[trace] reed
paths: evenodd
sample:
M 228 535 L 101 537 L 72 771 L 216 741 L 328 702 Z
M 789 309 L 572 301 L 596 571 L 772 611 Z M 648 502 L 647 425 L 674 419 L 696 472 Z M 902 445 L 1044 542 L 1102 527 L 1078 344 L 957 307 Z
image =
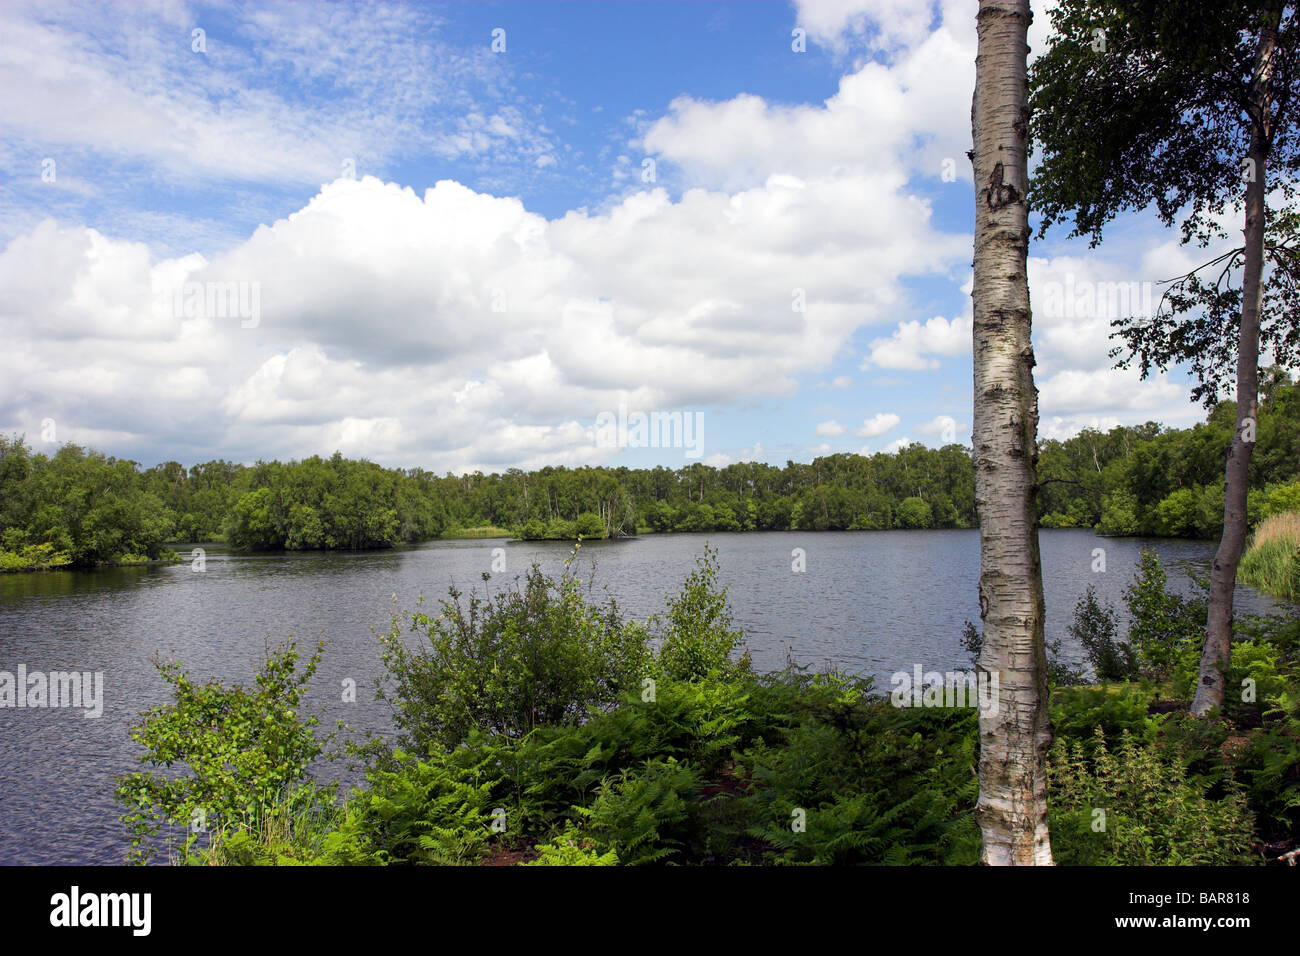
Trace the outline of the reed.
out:
M 1282 600 L 1300 602 L 1300 512 L 1293 511 L 1274 514 L 1259 524 L 1239 565 L 1238 579 Z

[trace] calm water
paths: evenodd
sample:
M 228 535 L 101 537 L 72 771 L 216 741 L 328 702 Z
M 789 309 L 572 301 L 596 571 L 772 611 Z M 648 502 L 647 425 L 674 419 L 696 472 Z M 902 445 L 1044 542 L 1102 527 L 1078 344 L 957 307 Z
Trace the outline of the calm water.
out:
M 105 703 L 102 717 L 88 720 L 77 710 L 0 709 L 0 863 L 121 863 L 129 842 L 112 797 L 113 775 L 135 769 L 138 750 L 127 734 L 141 711 L 169 701 L 168 689 L 149 662 L 156 655 L 178 659 L 200 680 L 250 681 L 269 644 L 293 635 L 306 645 L 323 636 L 329 643 L 311 692 L 311 707 L 328 730 L 341 718 L 358 730 L 389 731 L 388 705 L 373 700 L 373 682 L 382 672 L 374 629 L 386 631 L 395 612 L 445 596 L 447 587 L 484 588 L 480 575 L 491 568 L 494 548 L 504 548 L 508 571 L 492 577 L 491 588 L 508 584 L 534 561 L 556 573 L 569 551 L 564 544 L 479 540 L 439 542 L 408 550 L 361 554 L 230 555 L 209 547 L 205 573 L 194 573 L 189 565 L 0 576 L 0 669 L 104 671 Z M 967 665 L 959 640 L 964 620 L 977 620 L 978 537 L 975 531 L 679 534 L 584 545 L 579 562 L 617 600 L 626 615 L 641 618 L 662 609 L 666 594 L 675 593 L 707 541 L 719 550 L 720 575 L 758 668 L 779 669 L 790 655 L 805 665 L 833 664 L 876 676 L 886 687 L 889 674 L 917 663 L 938 670 Z M 1176 589 L 1187 590 L 1186 570 L 1206 567 L 1214 545 L 1204 542 L 1099 539 L 1086 530 L 1042 532 L 1048 639 L 1064 636 L 1074 604 L 1090 583 L 1102 599 L 1118 605 L 1144 542 L 1158 549 Z M 1271 600 L 1243 587 L 1236 600 L 1245 612 L 1276 608 Z M 342 704 L 342 680 L 356 680 L 358 702 Z M 806 551 L 807 573 L 792 573 L 792 548 Z M 1093 548 L 1105 548 L 1107 573 L 1092 572 Z M 342 773 L 340 764 L 330 764 L 321 774 Z M 1066 656 L 1081 657 L 1065 638 Z

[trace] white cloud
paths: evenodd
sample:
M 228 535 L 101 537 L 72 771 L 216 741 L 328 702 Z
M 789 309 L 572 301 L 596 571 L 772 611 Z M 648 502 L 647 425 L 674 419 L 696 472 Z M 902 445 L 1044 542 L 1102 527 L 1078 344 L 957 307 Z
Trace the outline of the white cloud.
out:
M 859 437 L 870 438 L 877 437 L 886 433 L 898 425 L 901 420 L 899 416 L 893 413 L 878 413 L 872 417 L 864 420 L 863 425 L 853 433 Z
M 875 367 L 899 370 L 921 370 L 938 368 L 940 364 L 932 355 L 955 356 L 968 354 L 971 347 L 972 326 L 970 317 L 957 317 L 949 320 L 937 315 L 923 324 L 918 320 L 910 320 L 899 323 L 892 336 L 873 339 L 869 346 L 869 354 L 861 364 L 864 369 Z
M 0 129 L 21 148 L 30 141 L 59 156 L 82 148 L 110 158 L 146 161 L 168 179 L 191 182 L 216 176 L 256 182 L 317 183 L 338 177 L 342 161 L 351 157 L 362 170 L 414 150 L 451 156 L 510 150 L 529 164 L 548 152 L 549 140 L 506 96 L 510 91 L 505 61 L 485 49 L 471 54 L 447 44 L 425 11 L 400 5 L 328 6 L 288 4 L 229 11 L 219 29 L 209 24 L 202 53 L 192 49 L 193 13 L 180 4 L 130 4 L 105 17 L 98 5 L 69 3 L 54 6 L 16 2 L 0 7 L 0 29 L 7 38 L 0 56 Z M 282 94 L 286 75 L 301 84 L 329 82 L 329 97 L 292 99 Z M 420 43 L 392 43 L 392 37 L 419 34 Z
M 888 443 L 879 450 L 886 454 L 895 454 L 902 449 L 905 448 L 913 443 L 909 437 L 903 437 Z
M 654 123 L 644 137 L 644 147 L 679 164 L 689 183 L 732 189 L 755 185 L 774 172 L 805 178 L 825 176 L 827 171 L 892 170 L 905 177 L 916 172 L 938 179 L 946 159 L 952 161 L 959 177 L 969 182 L 970 106 L 974 83 L 974 12 L 967 1 L 948 0 L 938 8 L 918 0 L 872 0 L 868 3 L 800 3 L 796 19 L 814 39 L 844 50 L 845 29 L 854 43 L 893 54 L 881 60 L 867 59 L 841 80 L 837 93 L 820 106 L 777 106 L 748 94 L 718 104 L 684 96 L 671 102 L 668 115 Z
M 127 428 L 139 445 L 174 448 L 177 458 L 212 452 L 242 456 L 312 454 L 337 444 L 393 463 L 459 468 L 525 461 L 581 462 L 600 459 L 581 423 L 623 401 L 645 408 L 683 408 L 793 392 L 799 376 L 827 365 L 861 324 L 888 315 L 903 276 L 927 269 L 944 241 L 920 215 L 905 229 L 877 230 L 878 216 L 904 217 L 912 203 L 880 175 L 792 185 L 785 179 L 734 194 L 692 189 L 676 203 L 661 189 L 630 194 L 601 214 L 582 210 L 548 221 L 514 199 L 494 197 L 445 180 L 422 195 L 370 177 L 327 183 L 305 208 L 258 230 L 221 255 L 154 259 L 146 246 L 47 221 L 12 241 L 0 256 L 0 332 L 21 360 L 5 379 L 2 427 L 34 432 L 51 409 L 73 429 Z M 261 320 L 245 329 L 236 316 L 176 315 L 153 308 L 152 287 L 190 282 L 258 288 Z M 203 391 L 149 408 L 134 399 L 137 383 L 182 368 Z M 845 237 L 841 254 L 827 254 L 819 240 L 823 224 Z M 791 311 L 791 288 L 806 289 L 806 311 Z M 460 391 L 470 382 L 480 383 L 470 399 Z
M 829 420 L 816 424 L 815 433 L 820 436 L 838 436 L 843 434 L 846 430 L 844 426 L 833 420 Z
M 928 436 L 937 436 L 946 443 L 964 441 L 969 434 L 969 425 L 959 421 L 951 415 L 942 414 L 927 422 L 916 427 L 917 433 Z

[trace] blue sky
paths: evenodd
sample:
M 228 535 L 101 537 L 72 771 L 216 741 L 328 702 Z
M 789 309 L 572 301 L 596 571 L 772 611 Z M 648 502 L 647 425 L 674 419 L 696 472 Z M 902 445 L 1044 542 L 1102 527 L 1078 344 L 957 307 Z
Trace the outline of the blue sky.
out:
M 974 13 L 963 0 L 809 0 L 800 3 L 92 4 L 9 2 L 0 7 L 0 244 L 0 332 L 11 346 L 0 360 L 0 430 L 25 433 L 37 448 L 70 440 L 138 461 L 281 458 L 333 452 L 440 471 L 568 464 L 683 465 L 687 448 L 603 448 L 592 436 L 597 415 L 619 409 L 703 414 L 702 461 L 807 461 L 819 454 L 969 440 L 971 189 L 968 159 Z M 1194 259 L 1147 216 L 1123 220 L 1098 251 L 1056 235 L 1030 249 L 1043 436 L 1063 437 L 1091 424 L 1196 421 L 1182 372 L 1144 382 L 1109 367 L 1107 325 L 1121 307 L 1100 292 L 1174 276 Z M 1076 307 L 1043 309 L 1053 291 L 1097 288 Z M 1030 43 L 1041 48 L 1048 18 L 1039 15 Z

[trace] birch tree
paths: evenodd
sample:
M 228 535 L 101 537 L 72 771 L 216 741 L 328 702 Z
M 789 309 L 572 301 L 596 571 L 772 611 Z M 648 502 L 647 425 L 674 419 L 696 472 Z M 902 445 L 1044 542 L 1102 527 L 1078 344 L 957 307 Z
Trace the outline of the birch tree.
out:
M 980 606 L 984 632 L 978 667 L 998 679 L 997 706 L 980 711 L 979 796 L 976 815 L 983 837 L 982 861 L 992 865 L 1050 865 L 1052 861 L 1047 820 L 1046 753 L 1050 743 L 1044 634 L 1044 607 L 1036 511 L 1037 410 L 1028 279 L 1027 135 L 1028 131 L 1027 31 L 1031 15 L 1028 0 L 981 0 L 977 17 L 978 47 L 972 116 L 975 199 L 974 283 L 973 288 L 974 464 L 981 547 Z
M 1035 207 L 1043 212 L 1043 230 L 1071 215 L 1074 235 L 1089 235 L 1096 246 L 1105 226 L 1118 212 L 1153 207 L 1166 226 L 1180 225 L 1182 243 L 1205 247 L 1231 238 L 1224 224 L 1239 216 L 1244 241 L 1170 282 L 1155 316 L 1128 316 L 1112 323 L 1125 346 L 1111 351 L 1121 368 L 1138 363 L 1144 378 L 1154 370 L 1185 362 L 1199 381 L 1191 394 L 1212 407 L 1235 379 L 1236 429 L 1226 455 L 1223 533 L 1211 569 L 1205 640 L 1192 712 L 1201 717 L 1222 706 L 1231 651 L 1235 581 L 1246 537 L 1249 466 L 1257 435 L 1259 357 L 1263 346 L 1281 366 L 1294 365 L 1300 345 L 1300 219 L 1294 203 L 1300 158 L 1294 115 L 1300 86 L 1300 32 L 1295 3 L 1273 0 L 1061 0 L 1052 13 L 1054 35 L 1033 69 L 1033 134 L 1044 155 L 1033 185 Z

